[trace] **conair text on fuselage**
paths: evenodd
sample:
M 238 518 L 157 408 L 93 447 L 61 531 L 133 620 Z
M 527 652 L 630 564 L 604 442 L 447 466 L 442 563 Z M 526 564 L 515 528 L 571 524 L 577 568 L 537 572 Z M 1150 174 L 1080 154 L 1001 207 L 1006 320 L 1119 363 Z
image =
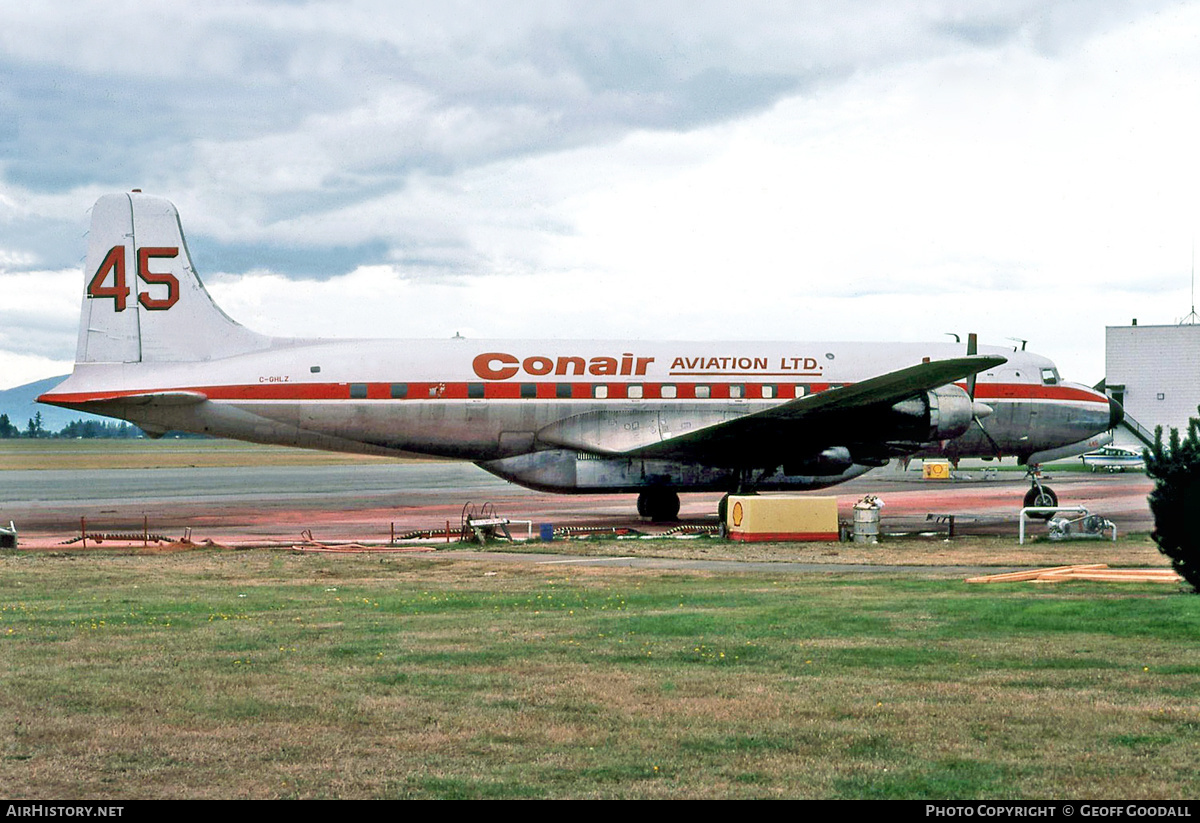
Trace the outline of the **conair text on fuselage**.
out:
M 505 380 L 516 376 L 522 372 L 531 376 L 543 376 L 553 374 L 557 376 L 578 376 L 586 374 L 601 376 L 611 375 L 636 376 L 645 375 L 648 365 L 654 361 L 654 357 L 636 357 L 631 353 L 624 353 L 619 357 L 594 357 L 587 359 L 577 356 L 564 356 L 554 357 L 535 355 L 520 359 L 508 353 L 488 352 L 476 356 L 472 362 L 474 373 L 484 380 Z
M 620 357 L 606 356 L 591 357 L 534 355 L 521 358 L 506 352 L 486 352 L 473 357 L 472 366 L 475 375 L 486 380 L 506 380 L 522 374 L 529 376 L 646 376 L 649 365 L 657 358 L 640 356 L 628 352 L 622 353 Z M 698 356 L 694 357 L 675 357 L 670 366 L 669 374 L 695 376 L 728 374 L 734 372 L 805 376 L 812 377 L 820 375 L 822 370 L 814 357 L 779 357 L 778 372 L 767 372 L 775 364 L 772 358 L 758 356 Z

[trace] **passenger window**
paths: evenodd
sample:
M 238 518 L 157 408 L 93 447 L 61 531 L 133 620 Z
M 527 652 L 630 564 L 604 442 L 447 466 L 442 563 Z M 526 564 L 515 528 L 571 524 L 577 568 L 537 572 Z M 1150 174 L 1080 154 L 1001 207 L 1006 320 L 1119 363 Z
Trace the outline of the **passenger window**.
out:
M 392 399 L 402 399 L 407 397 L 407 390 L 408 388 L 406 383 L 392 383 L 390 387 L 390 395 Z
M 536 398 L 537 394 L 536 389 L 536 384 L 532 383 L 522 383 L 520 386 L 520 397 L 525 399 Z
M 629 384 L 627 392 L 627 397 L 631 399 L 641 399 L 643 396 L 643 386 L 640 384 Z
M 484 384 L 480 383 L 469 383 L 467 388 L 468 390 L 468 399 L 481 399 L 485 396 Z
M 698 399 L 708 399 L 711 395 L 711 391 L 709 385 L 697 385 L 695 388 L 695 397 Z
M 572 385 L 565 383 L 558 383 L 556 386 L 556 397 L 560 399 L 568 399 L 572 397 Z
M 606 399 L 608 396 L 608 385 L 595 385 L 593 388 L 593 397 L 597 399 Z
M 731 399 L 738 399 L 743 397 L 743 386 L 739 384 L 733 384 L 729 386 L 729 395 Z
M 351 383 L 349 387 L 350 399 L 363 399 L 367 398 L 368 392 L 367 384 L 363 383 Z
M 775 397 L 775 387 L 772 385 L 763 385 L 761 394 L 762 398 L 766 399 L 770 399 Z
M 665 384 L 661 386 L 660 398 L 672 399 L 677 397 L 677 389 L 675 385 L 669 384 Z

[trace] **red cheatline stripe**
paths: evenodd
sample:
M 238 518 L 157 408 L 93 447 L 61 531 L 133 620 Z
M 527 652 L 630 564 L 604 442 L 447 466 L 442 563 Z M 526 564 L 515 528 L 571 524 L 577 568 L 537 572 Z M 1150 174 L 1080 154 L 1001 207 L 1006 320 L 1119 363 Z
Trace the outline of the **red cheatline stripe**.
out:
M 182 387 L 79 393 L 45 393 L 38 400 L 49 403 L 82 404 L 144 397 L 159 392 L 168 393 L 191 392 L 202 394 L 212 400 L 255 401 L 383 400 L 466 399 L 521 399 L 526 397 L 525 388 L 532 387 L 533 397 L 539 399 L 628 399 L 631 386 L 641 386 L 643 399 L 716 400 L 735 399 L 730 387 L 740 387 L 743 399 L 768 399 L 789 400 L 801 395 L 818 393 L 829 388 L 827 383 L 793 384 L 769 383 L 676 383 L 646 382 L 639 383 L 471 382 L 422 382 L 397 383 L 272 383 L 241 385 Z M 1107 403 L 1106 399 L 1094 393 L 1072 387 L 1029 384 L 1009 384 L 979 383 L 975 397 L 982 401 L 1035 399 Z M 696 386 L 706 386 L 709 391 L 709 398 L 697 398 Z M 595 386 L 607 387 L 607 397 L 594 397 Z M 663 386 L 673 387 L 676 397 L 663 397 Z M 403 386 L 403 396 L 394 398 L 393 390 Z M 764 387 L 770 387 L 770 394 L 764 394 Z
M 999 399 L 1026 399 L 1030 398 L 1041 399 L 1107 402 L 1106 399 L 1086 390 L 1067 386 L 1050 386 L 1034 384 L 1012 384 L 978 383 L 976 389 L 976 400 Z

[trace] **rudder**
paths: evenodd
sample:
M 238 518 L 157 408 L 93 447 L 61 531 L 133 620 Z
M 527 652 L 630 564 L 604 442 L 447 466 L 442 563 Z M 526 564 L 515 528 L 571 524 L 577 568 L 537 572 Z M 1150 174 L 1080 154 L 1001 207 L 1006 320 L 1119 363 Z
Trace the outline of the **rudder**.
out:
M 136 192 L 102 196 L 93 208 L 86 263 L 82 309 L 76 363 L 183 362 L 211 360 L 270 347 L 270 340 L 233 321 L 214 303 L 192 266 L 176 208 L 167 200 Z

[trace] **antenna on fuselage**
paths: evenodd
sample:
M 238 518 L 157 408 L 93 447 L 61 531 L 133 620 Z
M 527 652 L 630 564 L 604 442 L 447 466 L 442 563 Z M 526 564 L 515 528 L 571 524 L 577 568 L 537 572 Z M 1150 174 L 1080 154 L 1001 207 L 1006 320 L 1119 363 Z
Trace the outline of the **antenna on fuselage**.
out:
M 1179 325 L 1194 325 L 1200 322 L 1200 318 L 1195 309 L 1195 241 L 1193 237 L 1192 246 L 1191 285 L 1191 312 L 1179 321 Z

